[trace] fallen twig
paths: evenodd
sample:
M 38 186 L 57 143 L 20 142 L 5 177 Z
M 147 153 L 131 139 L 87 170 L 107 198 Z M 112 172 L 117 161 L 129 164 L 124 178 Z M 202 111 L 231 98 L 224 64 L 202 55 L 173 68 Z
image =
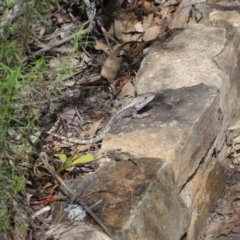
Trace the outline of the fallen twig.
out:
M 40 157 L 46 168 L 58 181 L 60 184 L 60 186 L 67 196 L 71 198 L 74 194 L 74 193 L 65 183 L 51 167 L 48 163 L 46 153 L 41 153 Z M 116 238 L 112 235 L 110 231 L 106 226 L 92 211 L 82 200 L 78 198 L 76 201 L 77 203 L 81 205 L 84 209 L 96 222 L 105 232 L 106 234 L 114 240 L 116 240 Z
M 88 17 L 89 23 L 88 27 L 86 29 L 82 30 L 81 34 L 85 35 L 91 32 L 95 24 L 94 19 L 96 14 L 96 10 L 94 2 L 91 3 L 91 4 L 87 1 L 89 0 L 83 0 L 87 7 L 86 8 L 86 13 Z M 63 39 L 48 46 L 34 53 L 30 56 L 25 58 L 23 61 L 23 63 L 24 63 L 48 51 L 65 43 L 68 42 L 73 39 L 79 34 L 77 33 Z

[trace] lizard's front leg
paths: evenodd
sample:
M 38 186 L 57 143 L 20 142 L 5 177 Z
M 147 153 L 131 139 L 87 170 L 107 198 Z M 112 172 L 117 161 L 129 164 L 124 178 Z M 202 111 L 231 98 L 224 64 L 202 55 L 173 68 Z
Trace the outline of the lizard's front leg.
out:
M 151 114 L 147 113 L 138 114 L 137 110 L 134 110 L 132 113 L 132 117 L 135 118 L 142 118 L 150 115 Z

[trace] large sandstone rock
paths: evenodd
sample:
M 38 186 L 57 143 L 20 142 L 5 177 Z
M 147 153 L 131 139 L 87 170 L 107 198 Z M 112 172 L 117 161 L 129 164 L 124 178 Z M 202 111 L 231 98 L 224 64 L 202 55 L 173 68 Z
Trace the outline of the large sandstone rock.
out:
M 239 117 L 239 81 L 238 58 L 239 34 L 238 30 L 231 30 L 231 34 L 224 28 L 209 27 L 204 25 L 193 25 L 188 27 L 183 31 L 176 33 L 164 43 L 154 43 L 151 47 L 149 55 L 145 58 L 137 77 L 138 82 L 137 87 L 139 93 L 151 91 L 159 92 L 150 106 L 150 115 L 147 119 L 122 121 L 108 134 L 103 144 L 102 152 L 118 148 L 131 153 L 139 157 L 159 157 L 170 163 L 173 169 L 175 181 L 175 189 L 183 199 L 191 216 L 191 223 L 187 232 L 187 239 L 196 239 L 209 213 L 217 198 L 226 179 L 226 172 L 220 163 L 227 154 L 227 147 L 225 143 L 227 128 L 232 125 Z M 181 239 L 180 235 L 175 239 Z M 170 229 L 175 230 L 169 226 Z
M 184 235 L 190 222 L 190 220 L 187 209 L 180 196 L 176 192 L 174 184 L 174 175 L 170 164 L 158 158 L 142 158 L 130 159 L 132 158 L 121 161 L 112 161 L 97 170 L 97 172 L 84 179 L 79 188 L 77 181 L 72 187 L 82 193 L 82 199 L 90 205 L 102 200 L 96 211 L 100 219 L 117 235 L 118 239 L 163 239 L 168 240 L 177 238 Z M 170 225 L 175 229 L 173 232 L 169 225 Z M 174 215 L 174 219 L 171 217 Z

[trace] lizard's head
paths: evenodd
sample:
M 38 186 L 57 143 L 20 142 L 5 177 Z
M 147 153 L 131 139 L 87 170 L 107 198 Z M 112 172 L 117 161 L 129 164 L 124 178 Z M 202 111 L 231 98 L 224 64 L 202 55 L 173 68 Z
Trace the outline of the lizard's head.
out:
M 140 110 L 141 109 L 154 99 L 155 95 L 152 93 L 145 93 L 147 94 L 143 94 L 138 96 L 134 99 L 135 101 L 134 108 L 135 106 L 136 110 Z

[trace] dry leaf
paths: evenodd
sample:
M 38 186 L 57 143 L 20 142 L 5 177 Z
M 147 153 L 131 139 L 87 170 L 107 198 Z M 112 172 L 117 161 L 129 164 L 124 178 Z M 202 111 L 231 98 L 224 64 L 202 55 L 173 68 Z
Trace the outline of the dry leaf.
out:
M 123 33 L 122 31 L 122 35 L 121 37 L 123 42 L 133 41 L 132 40 L 132 36 L 136 35 L 132 33 L 136 32 L 135 31 L 135 25 L 136 21 L 134 21 L 133 25 L 131 22 L 130 24 L 125 26 Z
M 126 42 L 130 41 L 132 37 L 132 33 L 136 32 L 135 31 L 135 25 L 137 22 L 136 16 L 132 13 L 130 11 L 127 15 L 125 12 L 122 12 L 121 15 L 121 19 L 115 19 L 114 21 L 114 25 L 115 35 L 118 40 L 122 40 L 122 42 Z M 132 20 L 129 20 L 130 19 Z
M 40 31 L 39 34 L 38 38 L 40 38 L 44 35 L 45 31 L 46 31 L 45 26 L 42 26 Z
M 102 68 L 101 72 L 101 76 L 109 81 L 114 80 L 116 78 L 117 74 L 121 67 L 122 63 L 122 57 L 120 56 L 116 56 L 113 51 L 113 55 L 110 54 L 106 61 L 105 62 Z
M 70 21 L 71 19 L 69 15 L 70 14 L 65 14 L 59 13 L 54 16 L 57 18 L 57 21 L 59 24 Z
M 124 27 L 125 27 L 127 21 L 124 21 L 116 19 L 114 21 L 114 30 L 115 36 L 118 40 L 122 40 L 122 36 L 124 31 Z
M 169 29 L 184 28 L 187 24 L 191 7 L 185 9 L 187 10 L 183 12 L 175 17 L 169 25 Z
M 133 36 L 134 37 L 135 40 L 137 38 L 135 37 L 134 36 L 137 34 L 134 34 L 136 30 L 135 31 L 135 26 L 137 22 L 137 20 L 133 20 L 135 21 L 130 21 L 126 22 L 125 29 L 124 27 L 124 32 L 122 32 L 122 41 L 125 42 L 131 41 L 133 40 Z
M 100 50 L 106 52 L 110 51 L 109 50 L 108 46 L 102 42 L 100 41 L 96 41 L 94 45 L 94 47 L 96 50 Z
M 88 139 L 90 139 L 94 137 L 99 126 L 103 119 L 103 118 L 100 119 L 94 122 L 89 130 L 84 133 L 88 135 Z M 77 151 L 81 151 L 79 152 L 85 151 L 90 148 L 91 144 L 86 144 L 88 145 L 80 145 L 77 147 Z M 71 152 L 74 153 L 74 151 Z
M 159 26 L 151 26 L 153 27 L 149 27 L 145 32 L 143 38 L 144 41 L 150 41 L 156 39 L 160 32 L 161 27 Z
M 192 6 L 188 6 L 190 7 L 183 8 L 173 19 L 169 25 L 169 29 L 182 28 L 184 28 L 186 26 L 189 16 Z M 178 9 L 182 8 L 184 5 L 186 6 L 190 4 L 191 2 L 191 0 L 183 0 L 179 6 Z
M 100 124 L 104 118 L 103 117 L 101 118 L 100 119 L 96 121 L 92 124 L 90 129 L 83 134 L 86 134 L 88 137 L 88 139 L 92 139 L 95 135 L 97 130 L 98 130 Z
M 123 57 L 119 56 L 120 51 L 122 50 L 124 46 L 129 45 L 127 44 L 137 43 L 137 41 L 131 41 L 124 43 L 119 46 L 109 55 L 104 64 L 101 71 L 101 76 L 109 81 L 116 79 L 117 74 L 121 67 L 122 63 L 122 58 Z
M 215 236 L 219 234 L 219 229 L 221 225 L 221 222 L 210 222 L 210 223 L 207 230 L 206 236 L 212 235 L 216 235 Z M 211 238 L 214 239 L 216 238 Z
M 151 10 L 152 8 L 152 3 L 151 3 L 147 1 L 143 1 L 143 6 L 146 12 L 147 10 L 148 14 Z
M 121 91 L 118 95 L 118 99 L 120 99 L 119 103 L 115 104 L 118 106 L 120 102 L 122 106 L 126 105 L 129 101 L 129 99 L 126 99 L 126 96 L 135 96 L 135 90 L 133 85 L 129 80 L 123 87 Z
M 127 42 L 132 41 L 132 36 L 136 35 L 135 34 L 127 33 L 123 33 L 122 36 L 122 40 L 123 42 Z
M 129 58 L 132 59 L 133 59 L 148 46 L 154 41 L 155 41 L 155 39 L 153 40 L 148 41 L 144 42 L 141 42 L 137 44 L 130 49 L 130 54 Z
M 159 16 L 155 16 L 157 17 L 154 17 L 154 21 L 156 24 L 160 24 L 162 21 L 162 20 Z
M 171 14 L 172 9 L 168 7 L 162 7 L 161 10 L 161 17 L 163 21 L 165 18 L 169 18 Z
M 137 30 L 136 29 L 135 27 L 138 22 L 137 21 L 137 20 L 133 21 L 127 21 L 124 29 L 124 33 L 129 35 L 129 33 L 133 33 Z
M 152 26 L 154 18 L 154 14 L 152 12 L 151 14 L 147 15 L 149 16 L 143 17 L 143 22 L 142 26 L 144 30 L 146 30 L 150 27 Z
M 118 94 L 122 89 L 125 84 L 129 81 L 130 75 L 130 70 L 129 70 L 126 75 L 114 81 L 111 85 L 112 85 L 114 90 L 114 94 L 115 96 L 118 95 Z
M 115 22 L 111 23 L 110 28 L 109 26 L 108 33 L 112 36 L 114 36 L 114 23 Z
M 54 141 L 53 148 L 52 147 L 53 152 L 57 152 L 61 150 L 63 148 L 69 147 L 73 145 L 73 143 L 70 143 L 66 141 L 58 142 L 59 141 Z M 47 141 L 51 141 L 49 139 L 53 137 L 49 135 L 46 139 Z
M 220 232 L 218 236 L 222 235 L 223 234 L 226 236 L 232 231 L 235 225 L 235 223 L 233 222 L 231 223 L 223 224 L 221 227 Z
M 137 22 L 135 25 L 135 30 L 138 32 L 144 32 L 143 26 L 142 26 L 141 22 Z

